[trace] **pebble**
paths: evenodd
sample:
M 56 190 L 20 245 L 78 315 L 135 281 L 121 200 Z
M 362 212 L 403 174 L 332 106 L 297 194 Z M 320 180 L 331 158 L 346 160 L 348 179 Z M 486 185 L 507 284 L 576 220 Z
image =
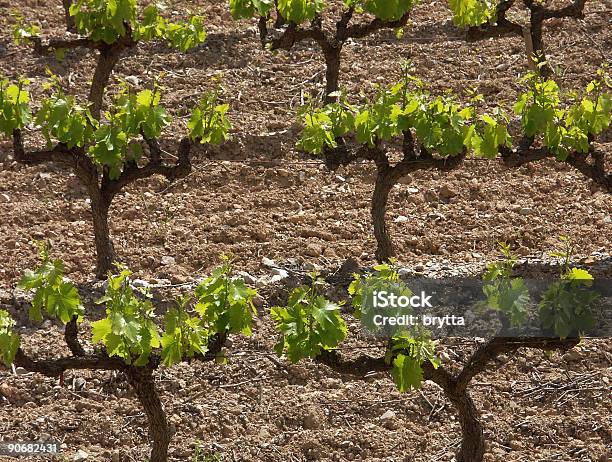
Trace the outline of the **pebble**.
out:
M 75 462 L 80 462 L 88 459 L 89 455 L 88 453 L 81 449 L 79 449 L 76 453 L 72 460 Z
M 447 201 L 454 197 L 458 194 L 455 190 L 448 185 L 444 185 L 440 188 L 439 192 L 439 196 L 442 200 Z
M 275 261 L 266 257 L 263 257 L 261 262 L 264 266 L 269 267 L 275 267 L 277 266 Z
M 236 435 L 235 434 L 233 427 L 229 425 L 225 424 L 222 427 L 221 432 L 224 438 L 232 438 Z
M 272 271 L 272 274 L 279 277 L 280 279 L 277 280 L 282 280 L 287 278 L 289 275 L 287 271 L 283 269 L 279 268 L 272 268 L 271 273 Z
M 75 391 L 79 391 L 85 388 L 86 382 L 86 380 L 85 379 L 81 377 L 78 377 L 74 379 L 73 383 L 73 387 Z
M 261 440 L 268 440 L 270 437 L 270 433 L 268 429 L 264 427 L 262 427 L 259 431 L 258 435 Z
M 250 285 L 254 285 L 257 281 L 255 277 L 254 277 L 249 273 L 245 271 L 237 271 L 236 274 L 238 276 L 247 284 Z
M 161 260 L 161 264 L 164 265 L 174 265 L 176 262 L 174 257 L 170 256 L 162 256 Z
M 140 279 L 136 279 L 131 282 L 131 286 L 135 288 L 147 288 L 151 285 L 150 284 L 148 281 Z
M 562 356 L 562 359 L 566 361 L 580 361 L 582 358 L 582 353 L 577 350 L 574 349 L 569 351 Z
M 387 410 L 380 418 L 382 426 L 390 430 L 395 430 L 399 428 L 399 423 L 396 417 L 396 413 L 391 410 Z
M 311 409 L 304 417 L 303 424 L 304 428 L 313 430 L 321 427 L 322 423 L 322 417 L 320 413 L 315 410 Z
M 138 77 L 134 76 L 129 76 L 125 77 L 125 79 L 127 82 L 135 86 L 137 86 L 139 85 L 139 81 Z
M 307 256 L 316 257 L 320 257 L 323 252 L 322 246 L 319 245 L 314 243 L 309 243 L 304 250 L 304 252 Z

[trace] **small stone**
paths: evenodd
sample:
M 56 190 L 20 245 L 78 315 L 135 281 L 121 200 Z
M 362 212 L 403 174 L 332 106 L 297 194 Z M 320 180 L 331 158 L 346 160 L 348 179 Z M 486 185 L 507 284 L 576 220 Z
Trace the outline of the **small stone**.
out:
M 313 430 L 321 427 L 322 423 L 322 417 L 321 413 L 314 409 L 310 409 L 304 417 L 303 424 L 304 428 Z
M 15 370 L 15 374 L 18 375 L 23 375 L 28 374 L 28 372 L 25 368 L 21 367 L 17 367 Z
M 396 413 L 391 410 L 387 410 L 380 418 L 380 419 L 382 426 L 390 430 L 395 430 L 399 428 L 399 423 L 396 417 Z
M 458 193 L 448 185 L 444 185 L 440 188 L 439 193 L 439 195 L 441 199 L 447 201 L 456 196 Z
M 262 264 L 267 267 L 275 267 L 277 266 L 274 260 L 270 259 L 266 257 L 263 257 L 262 260 Z
M 9 399 L 10 401 L 17 400 L 19 397 L 19 390 L 3 382 L 0 386 L 0 395 L 2 395 Z
M 532 209 L 528 207 L 523 207 L 519 209 L 519 214 L 524 215 L 528 215 L 532 213 Z
M 176 262 L 174 257 L 170 256 L 162 256 L 161 260 L 161 264 L 164 265 L 174 265 Z
M 562 359 L 566 361 L 579 361 L 582 359 L 582 355 L 580 351 L 574 349 L 569 351 L 562 356 Z
M 259 431 L 258 435 L 261 440 L 268 440 L 270 437 L 270 433 L 268 429 L 264 427 L 262 427 Z
M 408 221 L 409 220 L 408 217 L 400 215 L 401 216 L 396 217 L 394 220 L 395 223 L 403 223 Z
M 427 202 L 436 202 L 438 201 L 438 197 L 434 190 L 427 190 L 422 193 L 423 199 Z
M 230 425 L 224 424 L 222 427 L 221 432 L 223 437 L 226 438 L 233 438 L 235 435 L 234 429 Z
M 242 279 L 246 284 L 253 285 L 256 283 L 256 279 L 249 273 L 245 271 L 239 271 L 235 273 Z
M 126 81 L 134 86 L 138 86 L 139 85 L 139 81 L 138 77 L 134 76 L 129 76 L 125 77 L 125 79 Z
M 179 285 L 184 284 L 188 282 L 188 277 L 184 275 L 180 274 L 173 274 L 170 279 L 171 283 Z
M 79 449 L 74 456 L 73 459 L 74 462 L 80 462 L 88 459 L 89 456 L 88 453 L 81 449 Z
M 324 250 L 323 254 L 324 256 L 329 258 L 333 258 L 337 257 L 337 255 L 333 248 L 329 247 L 326 247 Z
M 320 257 L 323 252 L 323 250 L 321 246 L 317 244 L 313 243 L 309 243 L 304 250 L 304 252 L 307 256 L 316 257 Z
M 84 389 L 86 384 L 86 380 L 85 379 L 81 377 L 78 377 L 73 380 L 73 386 L 74 390 L 79 391 Z
M 272 268 L 271 273 L 272 271 L 272 274 L 280 277 L 280 280 L 285 279 L 290 276 L 286 270 L 279 268 Z
M 136 279 L 132 281 L 131 284 L 134 288 L 147 288 L 151 285 L 150 284 L 148 281 L 140 279 Z
M 284 279 L 281 275 L 276 274 L 271 277 L 269 281 L 273 284 L 281 281 Z
M 4 193 L 0 194 L 0 203 L 9 203 L 10 201 L 10 197 L 8 194 Z
M 342 384 L 342 381 L 338 379 L 332 378 L 327 378 L 322 381 L 322 384 L 325 388 L 330 389 L 337 389 L 341 388 Z

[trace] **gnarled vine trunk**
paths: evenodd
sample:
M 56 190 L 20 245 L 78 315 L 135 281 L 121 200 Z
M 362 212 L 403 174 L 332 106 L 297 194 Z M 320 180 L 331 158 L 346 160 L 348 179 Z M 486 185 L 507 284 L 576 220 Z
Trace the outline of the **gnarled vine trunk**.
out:
M 121 53 L 121 49 L 117 44 L 102 47 L 99 51 L 99 56 L 88 98 L 91 104 L 90 110 L 93 117 L 99 120 L 101 111 L 103 104 L 104 93 L 110 77 L 115 66 L 119 60 Z
M 72 0 L 62 0 L 64 10 L 65 14 L 66 27 L 69 32 L 77 33 L 76 32 L 76 27 L 74 19 L 70 14 L 70 8 L 72 4 Z
M 324 103 L 327 104 L 337 101 L 337 97 L 329 95 L 339 91 L 339 77 L 341 53 L 342 48 L 340 43 L 336 47 L 332 46 L 325 47 L 324 53 L 326 65 L 326 87 L 324 99 Z
M 386 224 L 385 220 L 389 194 L 394 185 L 394 178 L 386 171 L 379 168 L 374 189 L 371 206 L 371 214 L 374 233 L 377 243 L 377 247 L 375 255 L 378 262 L 383 262 L 394 256 L 394 248 Z
M 96 188 L 96 191 L 90 191 L 92 217 L 96 251 L 96 276 L 101 279 L 106 278 L 108 272 L 112 270 L 115 257 L 114 247 L 110 237 L 109 222 L 109 211 L 112 199 L 105 197 Z
M 485 450 L 485 443 L 483 429 L 479 419 L 479 414 L 472 399 L 466 390 L 460 391 L 444 390 L 446 395 L 457 410 L 462 432 L 462 442 L 456 458 L 456 462 L 482 462 Z
M 170 440 L 170 433 L 165 412 L 162 405 L 159 395 L 155 387 L 153 376 L 153 370 L 150 366 L 142 367 L 130 366 L 126 371 L 130 384 L 134 388 L 138 398 L 147 416 L 149 425 L 149 438 L 151 441 L 151 449 L 150 462 L 167 462 L 168 458 L 168 451 Z

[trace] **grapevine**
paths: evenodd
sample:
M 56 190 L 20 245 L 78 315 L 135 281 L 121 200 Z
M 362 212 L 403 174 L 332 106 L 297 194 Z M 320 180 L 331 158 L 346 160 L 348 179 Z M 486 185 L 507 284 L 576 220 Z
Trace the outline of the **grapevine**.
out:
M 64 2 L 74 30 L 83 38 L 73 39 L 41 39 L 37 27 L 24 25 L 22 19 L 14 28 L 14 38 L 19 43 L 32 43 L 37 53 L 62 52 L 66 49 L 85 47 L 99 52 L 87 102 L 80 102 L 65 93 L 59 78 L 51 74 L 47 89 L 51 94 L 41 102 L 41 108 L 34 114 L 30 107 L 29 80 L 23 79 L 12 85 L 5 79 L 0 80 L 0 135 L 12 138 L 15 160 L 30 165 L 52 162 L 62 164 L 73 171 L 87 189 L 90 196 L 97 258 L 96 268 L 97 276 L 103 279 L 111 268 L 116 256 L 109 234 L 109 212 L 113 199 L 127 185 L 137 180 L 161 174 L 171 181 L 186 176 L 191 170 L 190 154 L 193 143 L 219 144 L 227 138 L 230 125 L 226 117 L 228 106 L 219 102 L 220 95 L 218 89 L 204 94 L 189 123 L 189 134 L 179 141 L 174 165 L 168 165 L 158 141 L 163 129 L 170 124 L 171 118 L 161 104 L 163 89 L 157 80 L 149 88 L 136 93 L 125 83 L 107 110 L 103 111 L 104 98 L 112 71 L 126 49 L 133 48 L 141 41 L 159 39 L 184 52 L 202 43 L 206 37 L 202 18 L 194 15 L 185 23 L 172 23 L 163 18 L 155 5 L 146 6 L 140 19 L 135 0 L 120 0 L 111 3 L 106 0 L 79 0 Z M 25 147 L 24 134 L 28 129 L 39 127 L 47 142 L 47 150 L 30 151 Z
M 323 25 L 324 14 L 326 10 L 326 2 L 322 0 L 281 0 L 276 3 L 276 8 L 271 0 L 229 0 L 230 12 L 235 19 L 259 17 L 258 28 L 262 45 L 271 50 L 291 50 L 297 43 L 307 40 L 313 40 L 320 48 L 326 63 L 326 86 L 323 97 L 324 102 L 332 102 L 336 100 L 338 89 L 342 47 L 347 40 L 363 38 L 380 30 L 387 29 L 400 30 L 405 27 L 416 1 L 406 0 L 383 2 L 372 0 L 350 0 L 344 2 L 344 8 L 331 31 L 326 30 Z M 274 31 L 270 31 L 268 25 L 273 9 L 276 15 Z M 366 15 L 366 20 L 353 24 L 355 18 Z M 367 19 L 367 15 L 372 15 L 373 19 Z
M 71 352 L 70 356 L 41 360 L 30 358 L 19 334 L 15 332 L 13 320 L 7 311 L 0 309 L 0 358 L 6 366 L 14 365 L 52 377 L 62 376 L 66 370 L 80 369 L 120 371 L 126 374 L 148 418 L 152 443 L 150 462 L 167 462 L 170 434 L 167 419 L 154 383 L 153 372 L 161 365 L 171 367 L 183 361 L 209 361 L 218 359 L 230 334 L 250 335 L 253 318 L 256 312 L 252 299 L 258 294 L 240 279 L 232 276 L 233 266 L 229 260 L 198 285 L 194 294 L 183 294 L 176 307 L 169 310 L 165 316 L 162 334 L 153 314 L 154 304 L 148 292 L 133 287 L 130 270 L 119 267 L 119 274 L 108 274 L 106 294 L 96 302 L 106 307 L 106 317 L 91 323 L 93 352 L 80 342 L 79 327 L 87 319 L 77 288 L 63 277 L 61 261 L 51 261 L 46 247 L 41 247 L 41 266 L 24 274 L 19 287 L 34 294 L 29 319 L 42 322 L 42 307 L 49 318 L 58 319 L 65 325 L 65 341 Z M 97 343 L 102 343 L 103 350 L 95 349 Z
M 493 159 L 500 158 L 505 165 L 514 167 L 545 158 L 552 157 L 569 164 L 608 190 L 612 192 L 612 174 L 605 171 L 601 155 L 590 145 L 594 138 L 610 125 L 612 109 L 609 74 L 606 66 L 600 69 L 596 78 L 587 85 L 582 97 L 577 97 L 562 107 L 558 84 L 536 72 L 529 73 L 522 79 L 527 89 L 520 96 L 514 107 L 516 115 L 520 118 L 523 134 L 516 148 L 509 133 L 509 116 L 500 108 L 495 108 L 491 114 L 478 114 L 478 102 L 482 100 L 481 94 L 472 96 L 470 104 L 462 107 L 453 96 L 432 96 L 423 81 L 412 75 L 408 64 L 402 67 L 402 80 L 393 86 L 379 88 L 376 95 L 365 105 L 355 106 L 344 99 L 318 109 L 312 101 L 301 110 L 300 117 L 304 128 L 297 146 L 304 151 L 324 157 L 327 166 L 332 169 L 361 160 L 372 160 L 378 169 L 371 205 L 371 214 L 377 246 L 376 257 L 382 263 L 395 254 L 385 221 L 385 214 L 389 193 L 401 178 L 414 171 L 424 169 L 450 170 L 459 166 L 470 152 L 476 157 Z M 390 159 L 394 143 L 400 144 L 402 159 L 393 166 Z M 543 147 L 533 147 L 538 140 Z
M 323 283 L 314 277 L 312 286 L 295 289 L 288 299 L 286 308 L 272 308 L 271 316 L 281 336 L 276 352 L 295 362 L 307 357 L 322 362 L 340 373 L 364 377 L 373 371 L 390 372 L 400 392 L 419 389 L 424 380 L 431 380 L 440 386 L 459 414 L 463 438 L 456 460 L 463 462 L 482 460 L 485 450 L 484 434 L 475 405 L 468 391 L 471 380 L 486 369 L 488 363 L 501 354 L 515 352 L 521 348 L 534 348 L 548 351 L 570 349 L 579 342 L 579 336 L 593 327 L 592 306 L 597 294 L 587 289 L 594 278 L 586 271 L 568 266 L 572 251 L 566 250 L 560 255 L 567 259 L 559 281 L 551 282 L 538 305 L 540 321 L 543 328 L 553 330 L 549 337 L 493 337 L 480 345 L 461 369 L 455 373 L 441 363 L 437 355 L 437 343 L 430 338 L 430 333 L 423 329 L 402 330 L 389 337 L 385 357 L 360 356 L 356 358 L 345 358 L 341 353 L 341 342 L 345 339 L 346 331 L 337 305 L 317 294 L 317 287 Z M 511 276 L 517 261 L 507 245 L 501 244 L 504 260 L 490 264 L 483 277 L 483 290 L 488 308 L 499 311 L 515 325 L 522 325 L 530 296 L 523 279 Z M 366 276 L 356 274 L 348 289 L 355 316 L 363 319 L 361 325 L 371 330 L 374 326 L 364 320 L 371 308 L 367 300 L 371 298 L 372 291 L 384 287 L 394 287 L 395 293 L 408 295 L 412 293 L 393 263 L 376 265 Z M 318 314 L 326 306 L 328 315 L 322 318 Z

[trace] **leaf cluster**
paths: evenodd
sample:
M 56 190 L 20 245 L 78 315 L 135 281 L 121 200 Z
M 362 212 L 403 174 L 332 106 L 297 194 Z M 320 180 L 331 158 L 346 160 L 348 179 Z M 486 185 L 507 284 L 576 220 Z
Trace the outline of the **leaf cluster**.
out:
M 352 136 L 357 143 L 373 148 L 381 142 L 390 141 L 408 131 L 414 132 L 420 143 L 430 152 L 436 152 L 445 157 L 458 155 L 467 149 L 471 149 L 479 156 L 494 157 L 502 146 L 510 146 L 510 139 L 506 127 L 502 124 L 504 112 L 498 111 L 491 116 L 484 115 L 475 120 L 475 108 L 471 106 L 462 107 L 451 95 L 433 96 L 425 90 L 423 82 L 407 74 L 403 81 L 390 87 L 380 89 L 372 100 L 360 106 L 349 105 L 345 100 L 329 104 L 318 110 L 308 105 L 299 113 L 304 129 L 297 145 L 300 149 L 316 154 L 322 153 L 325 148 L 335 148 L 339 137 Z M 411 88 L 412 84 L 416 84 L 416 88 Z
M 453 15 L 453 22 L 460 27 L 473 27 L 482 25 L 488 22 L 493 22 L 496 18 L 496 10 L 499 0 L 449 0 L 449 5 Z
M 345 6 L 352 8 L 357 13 L 368 13 L 383 21 L 390 21 L 399 20 L 415 6 L 417 0 L 344 0 Z M 278 13 L 287 21 L 298 25 L 312 20 L 324 11 L 326 4 L 325 0 L 277 0 Z M 254 16 L 267 17 L 274 6 L 274 2 L 270 0 L 229 0 L 229 8 L 234 19 L 252 18 Z
M 59 260 L 52 260 L 49 255 L 47 247 L 41 244 L 39 247 L 40 251 L 41 263 L 35 270 L 27 270 L 18 284 L 19 289 L 34 293 L 29 313 L 29 318 L 40 323 L 43 319 L 43 309 L 50 317 L 59 318 L 62 323 L 66 324 L 76 316 L 77 321 L 81 322 L 84 311 L 78 291 L 74 285 L 64 278 L 64 272 L 63 263 Z
M 30 96 L 26 88 L 30 81 L 25 79 L 20 79 L 17 84 L 10 84 L 8 80 L 0 76 L 0 134 L 11 137 L 14 130 L 21 130 L 30 123 L 32 116 L 29 106 Z
M 509 246 L 504 243 L 499 243 L 504 259 L 489 264 L 483 276 L 483 292 L 486 297 L 486 308 L 494 310 L 503 313 L 509 320 L 511 326 L 518 327 L 523 324 L 528 314 L 528 309 L 530 301 L 530 296 L 529 291 L 522 278 L 512 278 L 513 270 L 517 262 L 516 256 L 512 254 Z
M 206 354 L 210 338 L 216 334 L 224 334 L 241 333 L 250 336 L 253 317 L 256 313 L 252 299 L 257 294 L 255 290 L 247 287 L 242 279 L 232 278 L 232 264 L 226 263 L 198 285 L 195 290 L 195 303 L 192 308 L 191 296 L 185 295 L 180 298 L 176 307 L 169 309 L 165 315 L 163 335 L 160 336 L 155 320 L 154 307 L 146 291 L 136 292 L 130 283 L 130 272 L 125 268 L 117 276 L 109 275 L 107 293 L 98 302 L 106 305 L 106 318 L 92 323 L 93 343 L 104 343 L 108 355 L 122 357 L 129 365 L 133 360 L 135 365 L 147 365 L 152 350 L 161 347 L 161 358 L 164 365 L 171 366 L 180 362 L 184 359 Z
M 0 80 L 0 133 L 8 137 L 16 130 L 25 128 L 33 120 L 40 129 L 50 148 L 54 141 L 66 145 L 69 149 L 82 148 L 98 166 L 108 168 L 110 178 L 115 179 L 120 176 L 125 164 L 138 162 L 144 151 L 142 145 L 143 139 L 153 140 L 159 137 L 166 126 L 170 124 L 172 118 L 161 104 L 162 89 L 156 81 L 150 89 L 145 89 L 135 93 L 125 84 L 115 97 L 111 106 L 100 121 L 93 118 L 88 108 L 79 104 L 74 96 L 66 95 L 61 86 L 57 77 L 51 74 L 51 80 L 44 88 L 52 91 L 50 95 L 42 99 L 41 106 L 33 118 L 29 104 L 30 96 L 27 88 L 29 81 L 21 80 L 16 84 L 9 84 L 8 80 Z M 219 89 L 204 93 L 200 102 L 193 112 L 188 124 L 189 135 L 192 140 L 198 140 L 203 144 L 219 144 L 229 138 L 230 122 L 226 116 L 230 105 L 219 103 Z
M 192 140 L 200 140 L 200 143 L 207 144 L 218 145 L 229 138 L 229 133 L 231 126 L 226 114 L 230 106 L 226 103 L 219 103 L 219 90 L 214 90 L 205 92 L 200 100 L 198 106 L 194 109 L 187 126 L 189 131 L 189 135 Z
M 595 323 L 593 312 L 594 306 L 600 297 L 596 292 L 589 289 L 593 284 L 594 278 L 587 270 L 571 267 L 571 259 L 573 255 L 573 246 L 568 236 L 562 236 L 561 241 L 565 244 L 563 250 L 552 253 L 552 256 L 562 258 L 563 262 L 560 280 L 551 284 L 543 295 L 538 307 L 541 321 L 544 328 L 552 330 L 559 338 L 566 338 L 571 335 L 579 335 L 594 327 Z
M 168 311 L 165 320 L 165 330 L 162 339 L 162 361 L 168 366 L 181 361 L 184 357 L 191 358 L 197 355 L 204 355 L 208 350 L 209 339 L 214 336 L 241 333 L 250 336 L 253 318 L 257 313 L 252 300 L 257 294 L 256 290 L 248 287 L 242 279 L 233 277 L 233 266 L 228 259 L 222 266 L 214 270 L 210 276 L 199 283 L 195 290 L 195 303 L 192 312 L 189 307 L 190 297 L 183 297 L 179 302 L 177 307 Z
M 122 37 L 129 35 L 135 40 L 144 40 L 161 39 L 166 41 L 170 47 L 176 48 L 184 52 L 204 42 L 206 38 L 206 33 L 204 29 L 204 19 L 200 16 L 193 16 L 185 23 L 172 23 L 160 15 L 160 7 L 156 4 L 149 4 L 143 11 L 141 20 L 138 16 L 136 0 L 78 0 L 70 6 L 70 16 L 74 18 L 75 25 L 78 33 L 88 37 L 95 42 L 101 41 L 108 44 L 113 44 Z M 27 38 L 29 30 L 23 27 L 19 27 L 20 37 Z
M 270 314 L 276 325 L 277 330 L 282 334 L 280 340 L 275 346 L 275 351 L 280 356 L 285 354 L 291 362 L 295 363 L 304 358 L 314 358 L 320 355 L 323 350 L 330 351 L 336 348 L 345 338 L 347 334 L 347 327 L 340 314 L 340 306 L 318 294 L 317 287 L 321 282 L 316 274 L 312 274 L 312 285 L 299 287 L 293 290 L 288 299 L 286 306 L 280 307 L 273 307 Z
M 8 367 L 13 361 L 16 353 L 20 345 L 20 338 L 18 334 L 13 331 L 15 323 L 6 310 L 0 310 L 0 360 Z
M 527 88 L 519 97 L 514 107 L 515 112 L 521 119 L 521 125 L 526 136 L 531 137 L 541 136 L 544 145 L 554 153 L 559 160 L 565 160 L 571 151 L 585 153 L 589 151 L 589 138 L 599 134 L 610 125 L 612 113 L 612 96 L 609 92 L 610 80 L 607 67 L 603 66 L 598 72 L 598 77 L 588 84 L 581 99 L 576 94 L 570 95 L 573 101 L 567 107 L 563 107 L 559 87 L 554 80 L 545 79 L 537 72 L 528 73 L 523 79 Z
M 152 350 L 161 346 L 161 341 L 155 321 L 154 307 L 146 293 L 136 294 L 129 282 L 130 271 L 123 267 L 118 275 L 108 275 L 106 294 L 95 303 L 106 305 L 106 317 L 92 323 L 92 340 L 94 344 L 101 343 L 105 346 L 108 356 L 116 356 L 121 358 L 128 364 L 143 366 L 147 364 Z
M 422 386 L 423 378 L 423 371 L 422 364 L 428 360 L 434 368 L 439 367 L 440 361 L 436 355 L 436 342 L 430 339 L 426 333 L 416 334 L 408 331 L 404 331 L 392 337 L 391 342 L 386 354 L 386 359 L 387 363 L 392 363 L 392 374 L 394 381 L 400 392 L 406 392 L 412 389 L 418 389 Z
M 166 41 L 170 47 L 186 52 L 204 42 L 207 35 L 204 28 L 204 18 L 196 15 L 190 17 L 188 21 L 184 23 L 172 23 L 160 15 L 160 8 L 153 4 L 146 7 L 143 12 L 143 19 L 135 26 L 134 33 L 135 40 L 144 40 L 161 39 Z

